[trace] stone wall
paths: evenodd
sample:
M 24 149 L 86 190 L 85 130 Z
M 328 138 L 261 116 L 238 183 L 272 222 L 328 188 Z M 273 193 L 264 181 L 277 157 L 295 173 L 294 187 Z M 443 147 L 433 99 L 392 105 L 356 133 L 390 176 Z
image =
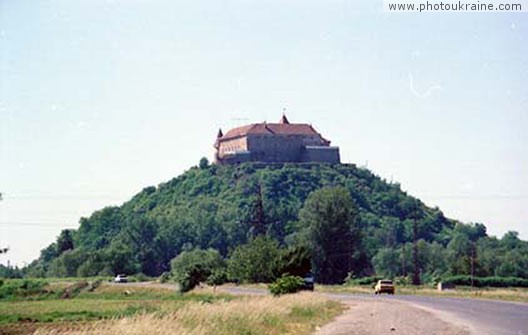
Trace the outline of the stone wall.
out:
M 221 160 L 225 155 L 228 155 L 235 152 L 246 151 L 248 150 L 248 146 L 247 139 L 246 137 L 238 137 L 240 138 L 235 138 L 233 139 L 220 142 L 218 150 L 218 156 Z
M 304 135 L 286 135 L 250 134 L 246 136 L 220 142 L 216 157 L 217 162 L 223 164 L 236 164 L 251 161 L 257 161 L 270 163 L 291 162 L 315 162 L 340 163 L 339 148 L 326 146 L 320 136 Z
M 340 163 L 340 156 L 338 147 L 321 146 L 306 146 L 303 151 L 301 158 L 301 161 L 306 162 L 323 162 L 335 164 Z
M 295 162 L 300 160 L 303 138 L 297 135 L 282 136 L 266 135 L 250 135 L 248 138 L 248 147 L 254 161 L 275 162 Z

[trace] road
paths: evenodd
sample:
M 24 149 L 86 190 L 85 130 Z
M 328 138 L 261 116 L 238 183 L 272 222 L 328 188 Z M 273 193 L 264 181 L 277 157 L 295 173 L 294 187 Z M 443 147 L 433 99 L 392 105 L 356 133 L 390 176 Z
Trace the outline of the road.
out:
M 528 304 L 490 300 L 485 300 L 461 298 L 435 297 L 407 295 L 383 296 L 381 297 L 377 296 L 350 294 L 329 294 L 330 297 L 342 300 L 351 300 L 359 298 L 364 299 L 375 299 L 383 301 L 398 301 L 408 303 L 420 307 L 439 312 L 446 313 L 469 326 L 474 334 L 505 335 L 528 335 Z
M 421 296 L 405 295 L 383 296 L 338 293 L 340 294 L 327 293 L 329 297 L 347 302 L 358 300 L 370 300 L 382 302 L 401 302 L 434 312 L 436 315 L 445 316 L 445 319 L 455 320 L 470 329 L 473 334 L 478 335 L 528 335 L 528 304 L 490 300 Z M 258 289 L 237 287 L 225 288 L 226 291 L 236 294 L 266 294 L 266 290 Z

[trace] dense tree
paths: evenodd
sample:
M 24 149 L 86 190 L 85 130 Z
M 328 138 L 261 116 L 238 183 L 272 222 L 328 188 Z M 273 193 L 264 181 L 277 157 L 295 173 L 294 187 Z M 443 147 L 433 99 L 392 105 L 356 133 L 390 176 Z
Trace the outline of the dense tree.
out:
M 180 291 L 185 292 L 191 290 L 200 283 L 208 281 L 218 285 L 220 276 L 219 274 L 223 272 L 225 268 L 225 262 L 217 250 L 211 249 L 206 250 L 196 249 L 195 250 L 183 252 L 171 261 L 171 271 L 174 277 L 180 286 Z
M 372 260 L 372 261 L 376 274 L 388 278 L 393 278 L 398 275 L 402 275 L 402 269 L 400 260 L 401 258 L 401 251 L 391 248 L 381 248 L 377 253 Z
M 70 229 L 66 229 L 61 231 L 61 233 L 57 239 L 57 244 L 56 242 L 57 250 L 57 254 L 59 255 L 66 251 L 75 249 L 74 248 L 74 244 L 72 231 Z
M 301 222 L 306 226 L 309 231 L 310 245 L 314 270 L 317 281 L 326 284 L 333 284 L 342 282 L 350 271 L 361 271 L 357 264 L 360 252 L 360 233 L 357 209 L 347 189 L 342 187 L 334 187 L 330 188 L 324 188 L 314 192 L 308 197 L 300 213 Z
M 209 167 L 209 162 L 207 158 L 206 157 L 202 157 L 199 162 L 199 168 L 201 169 L 205 169 Z
M 271 238 L 264 236 L 259 236 L 251 239 L 248 243 L 236 248 L 232 253 L 228 262 L 228 277 L 232 280 L 237 282 L 266 283 L 273 281 L 279 273 L 279 263 L 281 255 L 281 251 L 277 242 Z
M 322 188 L 340 187 L 347 191 L 355 209 L 355 216 L 361 224 L 361 248 L 354 247 L 350 264 L 354 275 L 374 274 L 373 261 L 381 249 L 389 248 L 399 255 L 397 275 L 410 275 L 413 271 L 413 222 L 417 223 L 417 234 L 419 270 L 424 278 L 451 274 L 500 275 L 513 275 L 528 276 L 525 270 L 528 257 L 528 242 L 521 240 L 516 232 L 507 233 L 500 239 L 487 236 L 485 226 L 481 224 L 462 224 L 446 218 L 438 208 L 430 208 L 402 191 L 399 184 L 387 182 L 365 169 L 351 165 L 247 163 L 235 166 L 205 165 L 194 167 L 174 179 L 156 186 L 147 187 L 119 207 L 106 207 L 81 220 L 79 229 L 70 232 L 74 244 L 62 242 L 72 240 L 59 238 L 42 251 L 40 257 L 25 270 L 28 276 L 79 274 L 85 275 L 145 272 L 151 275 L 158 275 L 170 268 L 170 260 L 186 250 L 214 248 L 225 258 L 239 246 L 248 243 L 248 236 L 257 235 L 273 239 L 281 251 L 302 246 L 312 251 L 310 233 L 305 222 L 300 219 L 301 207 L 306 206 L 308 195 Z M 264 222 L 263 228 L 255 235 L 251 222 Z M 394 273 L 395 269 L 387 269 L 378 262 L 375 268 L 384 273 Z M 72 259 L 72 268 L 65 269 L 65 258 Z M 256 208 L 260 208 L 264 220 L 258 220 Z M 349 270 L 347 265 L 338 275 Z M 356 252 L 361 250 L 359 259 Z

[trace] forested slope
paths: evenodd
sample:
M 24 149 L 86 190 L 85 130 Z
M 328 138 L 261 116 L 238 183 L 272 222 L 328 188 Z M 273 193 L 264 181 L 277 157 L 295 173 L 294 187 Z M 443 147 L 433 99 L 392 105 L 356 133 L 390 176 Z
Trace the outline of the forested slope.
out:
M 88 276 L 100 274 L 131 273 L 141 272 L 150 275 L 158 275 L 169 269 L 171 259 L 185 250 L 215 248 L 225 257 L 238 245 L 245 243 L 253 230 L 259 228 L 285 246 L 298 243 L 303 228 L 297 216 L 310 192 L 326 186 L 342 186 L 348 189 L 360 213 L 362 252 L 366 261 L 361 274 L 405 275 L 411 271 L 411 243 L 416 237 L 420 254 L 420 265 L 423 275 L 468 274 L 471 261 L 475 268 L 475 254 L 479 254 L 477 268 L 479 275 L 528 276 L 528 245 L 511 232 L 500 240 L 486 236 L 485 226 L 481 224 L 462 224 L 446 218 L 438 208 L 430 208 L 401 190 L 400 185 L 386 182 L 366 169 L 347 164 L 334 165 L 318 164 L 272 164 L 249 163 L 236 166 L 223 166 L 202 164 L 167 182 L 146 188 L 120 207 L 108 207 L 95 212 L 88 218 L 81 218 L 78 231 L 62 231 L 56 242 L 42 251 L 41 257 L 30 266 L 28 274 L 36 276 Z M 412 234 L 414 219 L 417 225 L 416 235 Z

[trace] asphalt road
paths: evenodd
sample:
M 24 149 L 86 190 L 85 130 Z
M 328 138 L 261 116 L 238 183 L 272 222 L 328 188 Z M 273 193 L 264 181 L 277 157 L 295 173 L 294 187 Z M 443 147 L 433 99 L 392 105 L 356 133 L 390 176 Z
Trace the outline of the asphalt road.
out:
M 402 296 L 389 297 L 398 300 L 412 303 L 416 305 L 448 313 L 468 323 L 476 334 L 505 335 L 528 335 L 528 304 L 474 299 L 452 298 L 417 296 Z
M 348 294 L 329 294 L 329 296 L 342 300 L 350 300 L 356 298 L 400 301 L 423 307 L 437 311 L 447 313 L 456 318 L 471 328 L 475 334 L 504 335 L 528 335 L 528 304 L 490 300 L 486 300 L 457 298 L 404 295 L 383 296 Z
M 328 294 L 329 297 L 341 300 L 368 299 L 376 299 L 380 301 L 389 300 L 407 303 L 446 314 L 462 323 L 470 328 L 475 335 L 528 335 L 528 304 L 521 303 L 474 299 L 433 297 L 406 295 L 382 296 L 339 293 L 341 294 Z M 229 292 L 236 294 L 266 294 L 266 290 L 238 287 L 233 287 L 225 289 Z

